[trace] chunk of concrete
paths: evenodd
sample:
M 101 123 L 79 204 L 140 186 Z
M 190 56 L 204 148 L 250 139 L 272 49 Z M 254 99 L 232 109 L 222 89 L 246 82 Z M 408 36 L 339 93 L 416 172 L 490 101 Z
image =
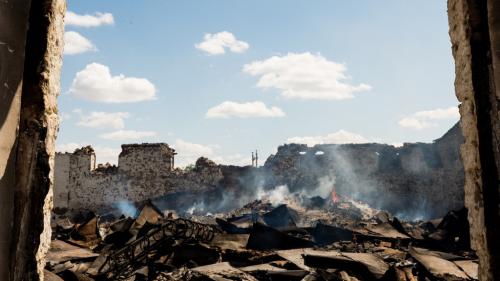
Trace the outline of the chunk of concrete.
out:
M 360 263 L 364 264 L 371 273 L 378 279 L 382 278 L 389 268 L 389 266 L 382 260 L 373 254 L 369 253 L 342 253 L 342 255 L 351 258 L 351 259 Z
M 49 264 L 54 264 L 63 263 L 67 261 L 82 260 L 94 259 L 100 255 L 95 253 L 90 250 L 72 245 L 59 240 L 54 240 L 51 242 L 51 246 L 47 255 L 46 258 Z
M 228 249 L 237 250 L 244 250 L 248 241 L 250 235 L 248 234 L 216 234 L 213 239 L 210 243 L 210 245 L 218 247 L 224 250 Z
M 461 260 L 459 261 L 454 261 L 455 264 L 468 275 L 471 279 L 476 280 L 478 280 L 478 262 L 470 260 Z
M 298 267 L 305 270 L 310 270 L 311 268 L 304 263 L 304 255 L 312 255 L 328 257 L 341 257 L 340 252 L 335 251 L 331 251 L 315 250 L 311 248 L 303 248 L 301 249 L 286 250 L 276 251 L 279 256 L 293 263 Z
M 315 243 L 322 245 L 323 244 L 329 244 L 340 241 L 353 241 L 353 231 L 346 229 L 330 225 L 327 225 L 319 222 L 311 232 Z
M 249 249 L 261 250 L 280 249 L 308 248 L 314 246 L 314 243 L 311 241 L 295 237 L 287 234 L 280 231 L 264 225 L 260 223 L 256 223 L 252 229 L 250 236 L 248 240 L 247 247 Z
M 395 229 L 391 223 L 381 223 L 383 224 L 371 225 L 367 227 L 366 227 L 369 231 L 377 234 L 387 238 L 400 239 L 410 239 L 410 237 L 402 233 Z
M 198 267 L 192 269 L 193 271 L 201 273 L 213 279 L 218 280 L 226 280 L 226 279 L 231 280 L 254 281 L 258 281 L 254 277 L 248 274 L 243 271 L 233 267 L 227 262 L 223 262 L 221 263 L 217 263 L 209 265 Z M 225 279 L 220 279 L 224 277 Z
M 44 270 L 44 280 L 47 281 L 65 281 L 62 278 L 55 274 L 47 270 Z
M 419 248 L 411 247 L 409 251 L 412 257 L 416 259 L 423 267 L 436 278 L 440 280 L 469 280 L 468 275 L 463 271 L 454 263 L 445 259 L 439 257 L 435 255 L 432 255 L 425 251 Z

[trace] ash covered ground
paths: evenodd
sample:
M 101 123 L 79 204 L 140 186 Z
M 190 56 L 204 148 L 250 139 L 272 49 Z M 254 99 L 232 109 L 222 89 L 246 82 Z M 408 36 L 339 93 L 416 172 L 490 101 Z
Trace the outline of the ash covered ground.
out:
M 343 196 L 332 189 L 327 198 L 310 197 L 291 193 L 283 186 L 263 194 L 260 198 L 234 210 L 216 213 L 204 213 L 194 207 L 181 213 L 171 210 L 159 208 L 150 201 L 135 204 L 125 203 L 102 214 L 80 211 L 54 217 L 52 246 L 47 257 L 46 272 L 49 280 L 407 280 L 477 280 L 477 261 L 474 252 L 470 250 L 466 209 L 448 212 L 444 217 L 428 221 L 403 221 L 385 211 L 374 209 L 365 203 Z

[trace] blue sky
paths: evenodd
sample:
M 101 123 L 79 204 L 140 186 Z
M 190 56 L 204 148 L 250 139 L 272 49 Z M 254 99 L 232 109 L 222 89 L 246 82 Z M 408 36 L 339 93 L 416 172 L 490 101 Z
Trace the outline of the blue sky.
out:
M 441 136 L 458 120 L 457 102 L 453 90 L 454 69 L 449 40 L 445 1 L 260 1 L 191 1 L 69 0 L 66 27 L 66 43 L 59 105 L 62 118 L 57 147 L 62 151 L 89 144 L 95 146 L 99 162 L 115 162 L 122 143 L 149 142 L 166 142 L 176 147 L 180 164 L 184 165 L 203 155 L 222 163 L 249 164 L 251 151 L 258 149 L 262 159 L 275 152 L 278 145 L 292 141 L 308 143 L 376 142 L 395 143 L 422 141 L 428 142 Z

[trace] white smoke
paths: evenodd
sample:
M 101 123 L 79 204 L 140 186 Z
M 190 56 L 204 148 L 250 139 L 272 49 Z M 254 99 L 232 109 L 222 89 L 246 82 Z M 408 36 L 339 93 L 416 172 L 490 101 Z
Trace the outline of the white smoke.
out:
M 256 194 L 257 199 L 271 203 L 274 206 L 286 203 L 287 199 L 291 197 L 291 193 L 286 185 L 281 185 L 269 190 L 264 190 L 261 186 L 258 190 Z
M 315 188 L 311 189 L 302 189 L 301 191 L 301 195 L 309 197 L 314 197 L 318 196 L 322 198 L 326 198 L 329 197 L 332 192 L 334 188 L 335 182 L 335 177 L 332 173 L 331 175 L 324 176 L 318 179 L 319 183 L 318 184 Z
M 205 210 L 205 206 L 204 202 L 195 202 L 191 207 L 186 210 L 186 213 L 190 215 L 196 214 L 200 214 L 204 212 Z
M 137 214 L 137 210 L 135 206 L 129 201 L 125 200 L 121 200 L 116 203 L 116 207 L 120 210 L 121 213 L 127 217 L 130 217 L 135 218 Z

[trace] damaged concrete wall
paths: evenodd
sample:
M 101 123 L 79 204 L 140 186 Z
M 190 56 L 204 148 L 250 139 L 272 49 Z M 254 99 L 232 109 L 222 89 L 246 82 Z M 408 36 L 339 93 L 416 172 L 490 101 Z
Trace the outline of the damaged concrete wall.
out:
M 70 197 L 70 192 L 69 188 L 70 184 L 70 166 L 71 154 L 67 153 L 63 154 L 56 154 L 54 165 L 55 163 L 54 180 L 54 185 L 59 183 L 58 188 L 53 188 L 54 207 L 64 208 L 68 208 Z
M 148 144 L 144 143 L 145 144 L 132 144 L 122 145 L 122 150 L 119 156 L 119 165 L 120 169 L 134 175 L 141 176 L 154 176 L 159 172 L 173 170 L 173 162 L 175 151 L 166 144 L 160 143 L 152 143 Z
M 460 148 L 465 170 L 465 204 L 469 211 L 468 215 L 471 228 L 471 240 L 472 246 L 477 252 L 480 263 L 479 276 L 481 280 L 500 280 L 500 223 L 500 215 L 499 211 L 500 195 L 499 177 L 500 173 L 500 118 L 499 114 L 500 88 L 500 67 L 499 63 L 500 53 L 500 3 L 494 0 L 484 1 L 458 0 L 448 0 L 449 32 L 452 44 L 452 50 L 455 61 L 455 70 L 456 74 L 455 85 L 456 94 L 460 102 L 461 124 L 466 143 Z
M 387 210 L 400 217 L 410 219 L 443 217 L 448 211 L 462 208 L 464 200 L 463 186 L 464 182 L 464 172 L 459 153 L 459 147 L 464 142 L 458 123 L 442 137 L 431 143 L 407 143 L 400 147 L 383 144 L 373 144 L 317 145 L 311 148 L 304 145 L 292 144 L 279 147 L 277 154 L 268 158 L 263 168 L 263 177 L 271 187 L 286 184 L 292 193 L 298 190 L 311 190 L 317 186 L 330 190 L 335 186 L 339 195 L 363 201 L 374 207 Z
M 0 5 L 0 218 L 3 222 L 0 228 L 0 280 L 9 280 L 10 264 L 10 255 L 11 235 L 14 225 L 12 224 L 14 207 L 15 163 L 17 132 L 20 117 L 22 84 L 24 65 L 25 44 L 27 31 L 30 1 L 17 1 L 15 5 L 13 2 L 1 2 Z
M 277 154 L 269 157 L 264 166 L 259 168 L 218 165 L 205 158 L 199 158 L 192 171 L 170 170 L 169 163 L 170 151 L 163 149 L 156 144 L 124 145 L 120 155 L 118 167 L 103 167 L 95 169 L 95 153 L 90 147 L 80 149 L 73 153 L 56 153 L 55 205 L 58 212 L 67 209 L 88 209 L 96 211 L 124 200 L 135 202 L 186 192 L 195 193 L 218 190 L 223 193 L 231 193 L 245 204 L 257 197 L 256 192 L 262 188 L 269 189 L 286 184 L 291 192 L 303 192 L 311 196 L 328 198 L 334 184 L 341 195 L 364 201 L 375 207 L 387 210 L 403 218 L 412 219 L 440 217 L 450 210 L 463 208 L 463 187 L 464 175 L 459 153 L 459 147 L 463 140 L 458 124 L 444 136 L 433 143 L 406 144 L 400 148 L 384 144 L 320 145 L 311 148 L 304 145 L 291 144 L 279 147 Z M 201 195 L 196 197 L 206 205 L 211 205 L 212 197 Z M 215 208 L 236 207 L 237 199 Z M 321 188 L 321 194 L 314 193 Z
M 193 171 L 173 170 L 171 165 L 174 151 L 165 144 L 135 144 L 131 145 L 123 145 L 119 158 L 119 167 L 109 167 L 95 168 L 95 153 L 91 147 L 79 149 L 74 153 L 56 153 L 55 202 L 56 211 L 64 211 L 64 209 L 87 209 L 97 211 L 103 208 L 111 206 L 123 200 L 137 202 L 168 194 L 187 191 L 192 192 L 200 192 L 212 189 L 222 180 L 222 174 L 218 166 L 209 160 L 203 161 L 199 160 Z
M 0 217 L 3 222 L 0 232 L 0 280 L 37 280 L 43 278 L 44 254 L 50 241 L 50 224 L 52 163 L 54 152 L 54 143 L 57 127 L 56 97 L 59 92 L 59 84 L 62 56 L 63 19 L 65 11 L 65 2 L 61 0 L 46 0 L 42 1 L 3 1 L 0 5 L 0 166 Z

